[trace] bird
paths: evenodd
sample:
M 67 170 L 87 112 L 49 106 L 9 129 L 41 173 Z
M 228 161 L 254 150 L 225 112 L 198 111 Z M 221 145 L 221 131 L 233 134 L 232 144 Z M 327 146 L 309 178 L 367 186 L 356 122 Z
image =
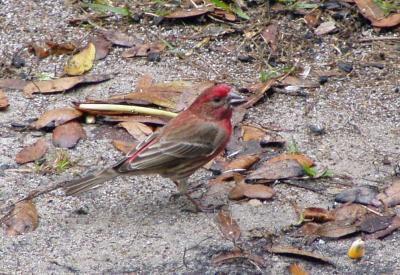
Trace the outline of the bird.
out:
M 217 84 L 204 90 L 189 107 L 141 142 L 117 163 L 94 174 L 68 182 L 64 186 L 65 195 L 77 195 L 100 186 L 105 182 L 122 175 L 129 176 L 136 175 L 157 174 L 170 179 L 175 183 L 180 194 L 186 196 L 194 205 L 197 211 L 205 211 L 205 207 L 191 197 L 188 191 L 188 179 L 195 171 L 210 161 L 222 152 L 229 141 L 232 131 L 231 119 L 234 105 L 245 101 L 244 97 L 238 95 L 228 84 Z

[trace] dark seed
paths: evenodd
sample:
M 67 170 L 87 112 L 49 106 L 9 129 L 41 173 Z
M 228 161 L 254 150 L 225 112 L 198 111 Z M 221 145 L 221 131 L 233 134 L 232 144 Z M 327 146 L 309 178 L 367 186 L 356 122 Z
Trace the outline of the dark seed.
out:
M 353 65 L 351 63 L 343 62 L 338 62 L 337 66 L 338 66 L 339 69 L 347 73 L 348 73 L 352 72 L 353 68 Z
M 147 60 L 151 62 L 159 62 L 161 59 L 160 54 L 157 52 L 150 52 L 147 56 Z
M 244 62 L 251 62 L 253 59 L 253 57 L 249 55 L 240 55 L 237 57 L 239 61 Z
M 319 84 L 322 85 L 328 82 L 328 78 L 329 80 L 328 76 L 320 76 L 319 79 Z

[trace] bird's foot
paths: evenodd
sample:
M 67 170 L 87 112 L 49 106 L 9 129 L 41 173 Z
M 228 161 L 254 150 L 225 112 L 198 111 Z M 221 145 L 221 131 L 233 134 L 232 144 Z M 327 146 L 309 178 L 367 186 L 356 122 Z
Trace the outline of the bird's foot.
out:
M 201 204 L 198 200 L 192 198 L 189 194 L 185 194 L 185 195 L 192 204 L 194 207 L 195 208 L 188 209 L 184 209 L 184 211 L 186 211 L 196 213 L 200 212 L 207 213 L 213 213 L 217 210 L 221 208 L 224 205 L 210 206 L 205 206 Z

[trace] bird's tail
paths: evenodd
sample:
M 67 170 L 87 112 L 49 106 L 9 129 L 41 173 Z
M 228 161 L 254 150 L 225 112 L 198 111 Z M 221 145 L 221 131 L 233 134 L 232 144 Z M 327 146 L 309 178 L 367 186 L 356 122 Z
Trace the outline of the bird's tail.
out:
M 112 168 L 107 168 L 96 174 L 87 176 L 76 180 L 73 180 L 69 182 L 64 186 L 64 190 L 67 196 L 68 195 L 77 195 L 86 191 L 97 188 L 98 187 L 105 182 L 119 175 L 117 171 L 116 171 Z

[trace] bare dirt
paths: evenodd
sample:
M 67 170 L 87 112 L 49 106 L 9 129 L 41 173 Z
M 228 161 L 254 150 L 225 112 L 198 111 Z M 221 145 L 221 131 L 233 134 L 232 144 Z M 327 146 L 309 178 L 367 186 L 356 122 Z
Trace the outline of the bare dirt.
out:
M 278 184 L 274 186 L 278 196 L 257 208 L 246 203 L 230 203 L 230 208 L 243 233 L 242 241 L 248 249 L 264 258 L 267 266 L 258 268 L 247 262 L 236 262 L 219 266 L 212 265 L 211 257 L 220 251 L 231 248 L 231 244 L 222 238 L 214 222 L 214 214 L 183 212 L 185 202 L 168 200 L 177 190 L 171 181 L 154 176 L 115 179 L 103 188 L 76 198 L 65 197 L 60 190 L 35 200 L 40 214 L 40 223 L 37 231 L 16 237 L 0 234 L 0 272 L 7 274 L 129 273 L 182 274 L 285 274 L 288 264 L 299 260 L 267 253 L 264 241 L 250 241 L 248 231 L 258 226 L 277 233 L 297 221 L 297 215 L 288 200 L 296 201 L 299 206 L 332 207 L 334 195 L 341 190 L 329 180 L 308 182 L 324 189 L 323 195 L 290 185 Z M 355 25 L 353 29 L 319 37 L 315 36 L 300 17 L 280 16 L 274 19 L 281 31 L 277 64 L 295 64 L 303 68 L 310 67 L 310 78 L 318 80 L 318 72 L 335 71 L 341 72 L 340 76 L 330 77 L 326 83 L 318 88 L 301 90 L 308 96 L 295 96 L 277 92 L 267 97 L 249 111 L 245 121 L 276 129 L 289 141 L 295 140 L 300 150 L 316 160 L 318 168 L 327 167 L 337 174 L 351 177 L 347 183 L 357 185 L 370 185 L 382 188 L 390 184 L 400 160 L 400 44 L 388 41 L 359 42 L 360 38 L 375 36 L 398 36 L 400 31 L 394 29 L 380 33 L 372 29 L 370 25 L 344 20 L 343 25 Z M 0 112 L 0 200 L 2 204 L 23 196 L 33 189 L 71 178 L 113 163 L 122 156 L 111 145 L 109 136 L 99 134 L 99 126 L 84 125 L 88 137 L 67 153 L 79 163 L 62 174 L 42 175 L 25 170 L 14 161 L 17 152 L 43 135 L 51 145 L 51 133 L 17 131 L 9 126 L 13 122 L 25 122 L 55 107 L 70 106 L 72 101 L 84 100 L 88 96 L 100 98 L 131 91 L 139 77 L 146 73 L 152 74 L 157 82 L 185 79 L 198 80 L 210 79 L 228 83 L 240 89 L 258 81 L 261 60 L 245 63 L 238 61 L 237 56 L 246 52 L 242 46 L 251 45 L 240 32 L 215 38 L 207 46 L 194 50 L 194 54 L 183 60 L 171 52 L 163 53 L 160 62 L 150 62 L 143 58 L 121 59 L 121 48 L 114 48 L 107 58 L 96 63 L 91 73 L 119 73 L 116 77 L 105 83 L 83 87 L 64 93 L 49 96 L 37 95 L 32 99 L 25 98 L 20 91 L 5 90 L 11 104 L 7 110 Z M 61 1 L 27 1 L 1 0 L 0 5 L 0 54 L 3 77 L 30 77 L 42 72 L 55 72 L 60 76 L 67 57 L 51 57 L 40 60 L 24 52 L 25 66 L 10 72 L 3 68 L 9 66 L 13 55 L 32 41 L 51 39 L 58 41 L 85 41 L 88 32 L 82 27 L 72 27 L 67 20 L 80 16 L 79 10 Z M 366 256 L 359 261 L 352 261 L 345 255 L 354 237 L 341 240 L 317 240 L 307 248 L 331 257 L 336 267 L 300 260 L 307 270 L 312 274 L 400 274 L 400 233 L 396 232 L 383 240 L 366 241 Z M 104 28 L 115 28 L 153 40 L 160 38 L 170 41 L 175 37 L 194 34 L 203 27 L 202 23 L 179 22 L 156 25 L 149 23 L 129 24 L 116 15 L 104 20 Z M 174 43 L 181 52 L 189 52 L 199 41 L 178 38 Z M 205 183 L 212 177 L 210 172 L 200 171 L 190 178 L 196 183 Z M 345 74 L 336 68 L 339 61 L 351 63 L 354 70 Z M 318 136 L 310 130 L 310 126 L 324 127 L 326 133 Z M 303 246 L 302 240 L 287 236 L 286 243 Z M 383 64 L 381 69 L 365 64 L 371 62 Z

